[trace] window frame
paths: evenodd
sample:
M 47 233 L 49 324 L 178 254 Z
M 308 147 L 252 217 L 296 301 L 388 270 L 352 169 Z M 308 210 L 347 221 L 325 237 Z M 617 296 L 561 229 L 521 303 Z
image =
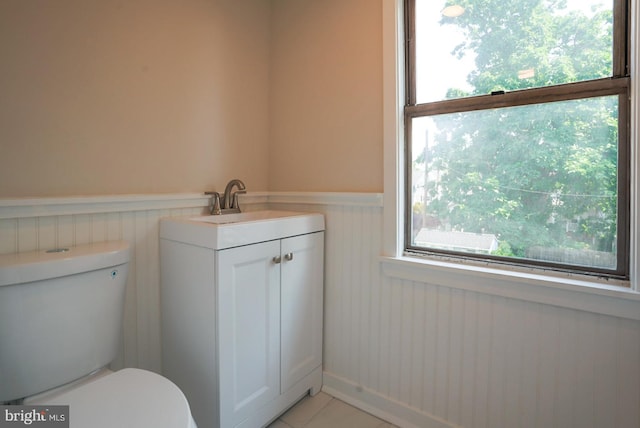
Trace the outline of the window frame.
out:
M 550 270 L 622 280 L 628 280 L 630 276 L 631 236 L 631 102 L 630 54 L 631 36 L 630 0 L 613 0 L 614 28 L 613 77 L 559 85 L 503 92 L 477 96 L 416 104 L 416 79 L 415 24 L 413 19 L 416 0 L 403 0 L 404 52 L 404 104 L 402 112 L 404 133 L 403 164 L 400 168 L 404 188 L 403 201 L 400 205 L 403 227 L 399 232 L 402 239 L 401 247 L 404 254 L 415 256 L 432 256 L 511 265 L 517 267 Z M 427 116 L 452 113 L 467 112 L 581 99 L 617 95 L 619 102 L 618 153 L 618 222 L 617 253 L 617 269 L 572 266 L 566 264 L 491 255 L 471 254 L 441 249 L 431 249 L 411 245 L 411 223 L 412 207 L 411 182 L 412 178 L 411 127 L 412 119 Z

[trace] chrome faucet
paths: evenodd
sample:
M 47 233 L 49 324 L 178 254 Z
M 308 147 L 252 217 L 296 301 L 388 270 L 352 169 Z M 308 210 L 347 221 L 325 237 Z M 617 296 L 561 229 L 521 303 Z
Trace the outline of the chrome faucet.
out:
M 222 209 L 231 209 L 236 212 L 240 212 L 240 208 L 238 199 L 238 195 L 246 193 L 246 188 L 244 184 L 240 179 L 234 179 L 229 181 L 225 188 L 222 203 Z M 238 190 L 232 193 L 233 187 L 237 187 Z

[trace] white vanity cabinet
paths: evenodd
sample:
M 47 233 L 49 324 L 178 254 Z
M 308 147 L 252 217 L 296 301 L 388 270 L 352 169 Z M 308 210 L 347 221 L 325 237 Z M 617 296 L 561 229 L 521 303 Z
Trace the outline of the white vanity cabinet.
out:
M 316 368 L 321 366 L 322 346 L 322 272 L 323 232 L 289 238 L 225 250 L 217 251 L 219 311 L 219 320 L 221 415 L 222 426 L 236 426 L 260 408 L 291 388 Z
M 201 227 L 175 219 L 161 220 L 161 278 L 163 374 L 175 382 L 185 393 L 199 428 L 236 427 L 254 428 L 266 425 L 309 391 L 313 394 L 319 391 L 322 381 L 322 336 L 324 221 L 321 216 L 302 229 L 294 229 L 289 233 L 308 232 L 230 248 L 209 248 L 178 240 L 172 229 L 175 225 Z

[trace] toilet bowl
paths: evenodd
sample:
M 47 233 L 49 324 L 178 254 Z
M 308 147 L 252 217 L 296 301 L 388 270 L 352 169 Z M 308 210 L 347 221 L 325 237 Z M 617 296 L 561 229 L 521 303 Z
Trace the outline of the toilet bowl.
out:
M 187 400 L 179 388 L 169 380 L 155 373 L 141 369 L 127 368 L 113 372 L 106 367 L 116 357 L 119 348 L 124 305 L 124 292 L 128 270 L 129 245 L 122 241 L 35 252 L 0 255 L 0 376 L 0 403 L 34 405 L 69 405 L 69 426 L 73 428 L 96 427 L 149 427 L 196 428 Z
M 114 372 L 109 372 L 105 374 L 92 376 L 76 385 L 25 399 L 23 404 L 38 405 L 68 405 L 71 413 L 70 420 L 72 427 L 110 428 L 119 427 L 196 428 L 186 398 L 177 386 L 165 378 L 152 372 L 140 369 L 127 368 Z

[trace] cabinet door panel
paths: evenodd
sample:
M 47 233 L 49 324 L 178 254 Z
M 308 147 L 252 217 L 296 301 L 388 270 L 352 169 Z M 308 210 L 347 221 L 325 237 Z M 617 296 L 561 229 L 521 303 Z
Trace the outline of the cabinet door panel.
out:
M 284 392 L 314 369 L 322 364 L 322 329 L 324 232 L 298 236 L 282 240 L 281 301 L 281 392 Z
M 280 362 L 280 264 L 274 263 L 273 258 L 280 255 L 280 241 L 272 241 L 263 243 L 225 250 L 218 252 L 218 273 L 219 295 L 218 306 L 219 320 L 219 352 L 221 423 L 223 427 L 236 425 L 254 411 L 278 396 L 280 392 L 279 366 Z

